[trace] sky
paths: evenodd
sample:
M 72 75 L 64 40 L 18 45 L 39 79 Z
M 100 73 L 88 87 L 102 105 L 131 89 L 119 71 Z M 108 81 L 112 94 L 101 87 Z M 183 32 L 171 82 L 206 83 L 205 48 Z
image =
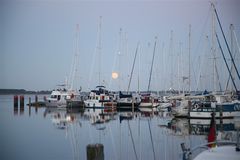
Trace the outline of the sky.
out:
M 224 89 L 229 76 L 216 40 L 212 40 L 212 12 L 209 0 L 88 0 L 0 0 L 0 88 L 14 88 L 30 90 L 50 90 L 56 88 L 56 85 L 69 82 L 71 70 L 76 53 L 80 53 L 77 57 L 78 61 L 74 78 L 74 88 L 79 89 L 81 85 L 82 91 L 89 91 L 99 84 L 104 85 L 111 90 L 127 90 L 137 46 L 138 48 L 136 60 L 129 89 L 146 91 L 148 87 L 155 41 L 156 41 L 155 56 L 153 62 L 153 67 L 149 90 L 159 90 L 178 89 L 185 90 L 189 89 L 189 78 L 183 81 L 183 77 L 188 77 L 190 68 L 190 90 L 219 89 L 218 79 Z M 230 45 L 230 24 L 234 24 L 234 32 L 238 41 L 240 37 L 240 0 L 219 0 L 214 2 L 227 39 Z M 219 78 L 213 78 L 214 69 L 213 56 L 211 49 L 214 43 L 216 47 L 216 67 L 218 71 Z M 233 49 L 238 70 L 240 70 L 240 55 L 234 38 L 233 43 Z M 217 21 L 215 21 L 215 27 L 225 54 L 229 58 Z M 117 80 L 111 77 L 113 71 L 118 73 Z M 238 89 L 240 89 L 240 83 L 235 75 Z M 189 45 L 190 47 L 190 66 L 189 63 Z M 79 24 L 79 31 L 75 28 Z M 79 37 L 75 38 L 78 32 Z

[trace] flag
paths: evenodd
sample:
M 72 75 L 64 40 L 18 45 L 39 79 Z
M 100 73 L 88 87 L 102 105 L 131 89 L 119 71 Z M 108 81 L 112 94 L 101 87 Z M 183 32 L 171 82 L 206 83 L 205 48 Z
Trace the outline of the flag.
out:
M 214 142 L 216 141 L 216 129 L 215 118 L 215 114 L 213 113 L 211 114 L 212 116 L 210 124 L 210 127 L 208 135 L 208 143 Z M 216 144 L 214 143 L 212 144 L 210 144 L 207 146 L 211 148 L 216 146 Z

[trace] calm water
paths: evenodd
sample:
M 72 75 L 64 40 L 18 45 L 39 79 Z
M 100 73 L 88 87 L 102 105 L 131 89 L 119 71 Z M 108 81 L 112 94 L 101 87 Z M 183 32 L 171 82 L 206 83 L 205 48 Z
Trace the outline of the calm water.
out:
M 34 99 L 34 95 L 25 95 L 25 105 L 23 109 L 14 110 L 13 103 L 13 95 L 2 95 L 0 98 L 0 157 L 1 160 L 52 160 L 68 160 L 87 159 L 87 145 L 98 143 L 104 145 L 104 160 L 125 160 L 127 159 L 132 160 L 136 159 L 143 160 L 152 160 L 156 159 L 167 160 L 178 160 L 182 158 L 180 144 L 184 142 L 188 146 L 193 147 L 199 144 L 206 142 L 206 135 L 196 135 L 200 130 L 189 131 L 189 120 L 174 120 L 166 113 L 160 113 L 156 115 L 136 113 L 133 119 L 125 120 L 120 121 L 120 115 L 125 115 L 125 112 L 117 113 L 107 113 L 101 110 L 92 110 L 88 109 L 82 110 L 51 109 L 30 107 L 27 106 L 28 98 Z M 39 96 L 39 100 L 42 100 L 43 96 Z

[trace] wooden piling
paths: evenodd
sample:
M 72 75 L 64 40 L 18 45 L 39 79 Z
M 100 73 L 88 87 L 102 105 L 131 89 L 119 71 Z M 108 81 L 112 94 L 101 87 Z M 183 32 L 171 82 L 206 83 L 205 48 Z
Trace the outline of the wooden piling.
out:
M 15 95 L 14 98 L 14 109 L 13 112 L 14 110 L 14 115 L 17 115 L 18 113 L 18 95 Z
M 20 114 L 23 114 L 24 112 L 24 96 L 22 94 L 20 97 Z
M 24 107 L 24 96 L 22 94 L 20 97 L 20 107 Z
M 15 95 L 14 98 L 14 107 L 18 107 L 18 95 Z
M 87 145 L 87 160 L 104 160 L 104 148 L 103 144 L 91 144 Z
M 24 112 L 24 96 L 22 94 L 20 97 L 20 114 Z

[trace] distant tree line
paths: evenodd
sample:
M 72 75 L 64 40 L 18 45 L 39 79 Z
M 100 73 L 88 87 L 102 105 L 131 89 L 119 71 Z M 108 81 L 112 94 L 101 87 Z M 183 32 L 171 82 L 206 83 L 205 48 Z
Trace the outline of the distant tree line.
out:
M 48 90 L 44 91 L 28 91 L 24 89 L 0 89 L 0 93 L 1 95 L 6 94 L 49 94 L 52 92 L 50 91 L 46 91 Z

